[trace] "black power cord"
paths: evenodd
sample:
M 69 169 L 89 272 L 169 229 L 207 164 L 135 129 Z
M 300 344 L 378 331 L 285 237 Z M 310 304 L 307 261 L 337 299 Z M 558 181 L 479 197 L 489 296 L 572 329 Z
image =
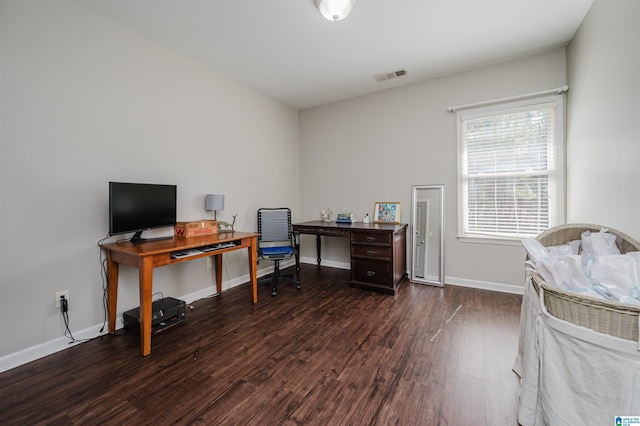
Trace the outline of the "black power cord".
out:
M 106 240 L 113 236 L 108 232 L 105 237 L 99 240 L 97 244 L 100 249 L 99 254 L 99 260 L 101 273 L 102 289 L 103 321 L 98 337 L 102 334 L 107 327 L 108 317 L 108 275 L 107 260 L 105 251 L 102 247 Z M 124 331 L 112 333 L 113 336 L 122 336 L 127 333 Z M 115 241 L 116 245 L 124 241 L 129 241 L 126 239 Z
M 70 322 L 68 313 L 69 307 L 68 301 L 64 296 L 60 296 L 60 312 L 62 316 L 65 326 L 65 337 L 71 339 L 70 343 L 80 342 L 74 338 L 71 332 L 70 327 Z
M 106 258 L 103 258 L 103 253 L 102 246 L 103 242 L 112 236 L 108 232 L 107 235 L 102 239 L 97 242 L 100 249 L 100 256 L 101 274 L 103 290 L 103 308 L 104 312 L 102 329 L 101 327 L 98 336 L 84 339 L 76 339 L 72 334 L 70 329 L 69 306 L 69 301 L 63 296 L 60 297 L 60 312 L 64 322 L 65 330 L 64 335 L 71 340 L 68 344 L 78 343 L 82 343 L 90 341 L 100 336 L 106 327 L 107 322 L 108 300 L 108 277 L 106 265 Z
M 81 339 L 76 339 L 72 334 L 70 329 L 69 308 L 69 302 L 64 296 L 60 296 L 60 312 L 62 316 L 64 322 L 65 328 L 65 336 L 71 340 L 68 344 L 78 343 L 82 343 L 87 342 L 94 339 L 93 338 Z
M 103 324 L 99 332 L 101 335 L 106 327 L 107 322 L 108 302 L 108 281 L 107 260 L 103 250 L 102 246 L 107 239 L 111 237 L 111 234 L 108 232 L 106 236 L 102 239 L 97 244 L 100 249 L 99 255 L 99 259 L 101 271 L 101 276 L 103 292 L 102 298 L 103 312 L 104 313 L 103 320 Z

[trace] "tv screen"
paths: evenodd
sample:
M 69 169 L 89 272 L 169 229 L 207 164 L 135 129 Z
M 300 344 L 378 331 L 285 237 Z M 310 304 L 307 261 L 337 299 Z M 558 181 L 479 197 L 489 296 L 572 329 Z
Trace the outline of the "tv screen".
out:
M 111 235 L 123 234 L 134 232 L 135 234 L 131 240 L 134 244 L 145 240 L 141 238 L 142 231 L 162 227 L 174 226 L 176 222 L 176 211 L 177 185 L 114 182 L 109 182 L 109 230 Z

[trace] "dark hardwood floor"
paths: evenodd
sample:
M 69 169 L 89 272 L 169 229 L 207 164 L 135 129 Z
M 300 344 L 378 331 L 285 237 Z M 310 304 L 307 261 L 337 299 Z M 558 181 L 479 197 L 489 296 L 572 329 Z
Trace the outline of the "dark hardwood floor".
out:
M 185 322 L 152 338 L 152 354 L 144 359 L 139 353 L 139 338 L 134 334 L 105 336 L 0 374 L 0 424 L 30 425 L 35 424 L 118 424 L 319 425 L 516 425 L 518 377 L 510 370 L 516 355 L 521 296 L 452 286 L 441 288 L 405 283 L 397 295 L 393 296 L 348 287 L 349 271 L 302 264 L 302 291 L 283 283 L 276 298 L 270 295 L 270 287 L 260 286 L 258 305 L 251 305 L 248 284 L 233 288 L 218 296 L 194 302 Z

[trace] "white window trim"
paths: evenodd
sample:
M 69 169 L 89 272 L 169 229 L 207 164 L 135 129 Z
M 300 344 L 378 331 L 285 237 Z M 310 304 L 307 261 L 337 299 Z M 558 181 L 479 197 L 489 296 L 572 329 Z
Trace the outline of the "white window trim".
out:
M 517 109 L 548 103 L 554 103 L 556 107 L 555 133 L 554 137 L 555 145 L 555 187 L 549 189 L 555 191 L 556 212 L 555 217 L 555 225 L 565 224 L 566 220 L 566 159 L 565 110 L 564 95 L 542 96 L 519 101 L 499 103 L 488 106 L 466 108 L 456 112 L 457 124 L 457 166 L 458 216 L 458 239 L 463 242 L 514 245 L 519 245 L 522 237 L 511 237 L 486 234 L 464 233 L 464 214 L 463 161 L 463 128 L 462 123 L 464 119 L 470 119 L 495 114 L 502 111 L 512 112 Z

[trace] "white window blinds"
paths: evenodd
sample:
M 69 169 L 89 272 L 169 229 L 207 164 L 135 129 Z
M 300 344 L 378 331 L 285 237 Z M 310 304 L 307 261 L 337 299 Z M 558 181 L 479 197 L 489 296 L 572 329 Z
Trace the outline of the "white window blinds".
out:
M 458 112 L 459 140 L 459 185 L 461 208 L 460 226 L 462 236 L 521 238 L 536 235 L 561 221 L 563 210 L 564 185 L 563 160 L 562 114 L 560 96 L 553 101 L 538 102 L 508 106 L 481 111 Z

